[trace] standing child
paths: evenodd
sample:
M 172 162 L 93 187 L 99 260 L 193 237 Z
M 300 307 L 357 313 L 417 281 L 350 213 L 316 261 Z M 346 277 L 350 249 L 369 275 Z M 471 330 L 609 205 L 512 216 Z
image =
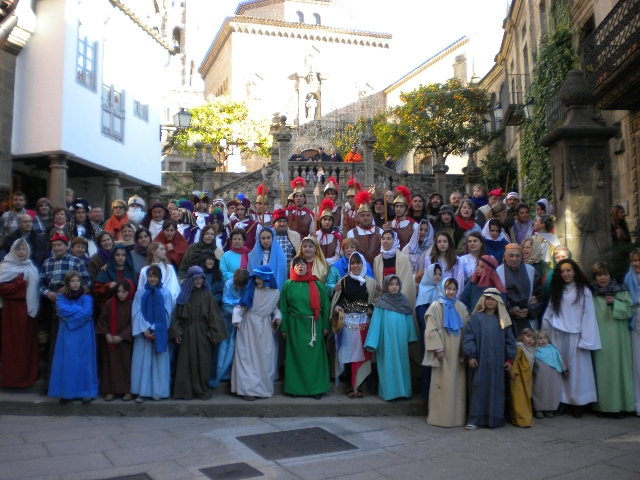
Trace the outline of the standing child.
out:
M 379 382 L 378 395 L 385 401 L 394 401 L 398 398 L 411 398 L 412 394 L 408 344 L 417 341 L 418 337 L 414 325 L 412 308 L 408 300 L 401 292 L 402 287 L 400 278 L 396 275 L 389 275 L 384 278 L 382 288 L 383 292 L 376 302 L 364 348 L 376 353 Z
M 48 397 L 60 397 L 60 402 L 64 403 L 80 397 L 83 403 L 89 403 L 97 396 L 98 388 L 94 323 L 92 319 L 92 299 L 83 285 L 83 279 L 78 271 L 69 271 L 64 278 L 64 286 L 57 295 L 56 300 L 57 312 L 60 322 L 54 353 L 49 384 Z
M 173 306 L 173 300 L 171 294 L 163 285 L 161 281 L 162 271 L 157 265 L 152 265 L 146 270 L 145 281 L 143 288 L 139 288 L 135 294 L 132 309 L 133 320 L 132 331 L 134 337 L 133 354 L 131 369 L 131 393 L 138 395 L 136 402 L 141 404 L 146 396 L 157 400 L 170 397 L 170 357 L 168 347 L 168 332 Z
M 517 353 L 516 345 L 511 326 L 511 320 L 499 291 L 492 287 L 484 292 L 467 323 L 463 337 L 463 349 L 469 360 L 469 410 L 466 429 L 474 430 L 481 426 L 495 428 L 504 426 L 504 407 L 505 385 L 504 370 L 509 371 Z
M 221 313 L 205 281 L 204 270 L 200 267 L 194 266 L 189 268 L 173 313 L 173 319 L 169 335 L 178 345 L 176 359 L 176 371 L 173 397 L 190 400 L 194 397 L 201 399 L 209 399 L 212 395 L 208 383 L 211 373 L 212 351 L 212 343 L 217 343 L 227 338 L 227 334 Z
M 550 343 L 549 337 L 546 331 L 541 330 L 536 332 L 537 346 L 533 371 L 532 405 L 535 412 L 535 418 L 539 419 L 544 418 L 553 418 L 555 412 L 560 404 L 561 399 L 562 383 L 562 375 L 568 376 L 568 374 L 560 353 L 557 348 Z
M 462 335 L 468 316 L 466 308 L 462 302 L 456 300 L 458 289 L 458 282 L 452 278 L 445 278 L 438 286 L 439 295 L 438 300 L 433 302 L 426 314 L 425 347 L 426 352 L 424 357 L 423 364 L 432 368 L 429 396 L 429 414 L 427 420 L 428 424 L 444 427 L 463 426 L 465 421 L 466 393 L 466 375 L 465 366 L 462 362 Z
M 517 352 L 515 360 L 510 371 L 511 413 L 511 420 L 513 425 L 521 427 L 531 427 L 534 423 L 531 403 L 532 393 L 532 375 L 536 350 L 536 343 L 535 332 L 528 328 L 524 328 L 516 340 L 517 348 Z
M 272 396 L 274 391 L 273 383 L 276 375 L 277 357 L 277 340 L 272 333 L 276 332 L 281 322 L 281 314 L 278 308 L 280 294 L 277 288 L 277 283 L 272 269 L 267 265 L 259 265 L 254 268 L 249 280 L 245 294 L 233 311 L 233 324 L 237 327 L 235 352 L 231 380 L 231 391 L 241 396 L 244 400 L 251 401 L 257 398 L 268 398 Z
M 105 394 L 105 401 L 112 401 L 115 395 L 123 395 L 123 401 L 129 401 L 133 398 L 130 392 L 131 386 L 131 367 L 133 344 L 131 311 L 135 288 L 134 284 L 129 278 L 118 282 L 113 296 L 105 302 L 96 325 L 96 333 L 101 336 L 99 343 L 101 367 L 100 380 L 100 391 Z
M 86 254 L 88 247 L 88 243 L 87 239 L 81 236 L 77 236 L 70 243 L 70 251 L 71 255 L 80 259 L 84 262 L 86 268 L 89 263 L 89 258 Z

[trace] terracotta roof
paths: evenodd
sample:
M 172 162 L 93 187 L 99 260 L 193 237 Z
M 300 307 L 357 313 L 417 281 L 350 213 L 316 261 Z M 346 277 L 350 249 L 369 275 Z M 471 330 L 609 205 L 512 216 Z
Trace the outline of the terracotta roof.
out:
M 112 5 L 122 11 L 126 15 L 137 25 L 150 36 L 158 43 L 164 48 L 169 51 L 170 54 L 173 55 L 177 53 L 158 33 L 158 32 L 147 25 L 135 15 L 135 13 L 122 2 L 119 0 L 108 0 Z
M 298 37 L 301 39 L 323 41 L 338 43 L 348 43 L 381 48 L 389 48 L 388 40 L 392 39 L 392 34 L 339 28 L 318 25 L 284 21 L 259 17 L 241 16 L 229 16 L 224 21 L 198 70 L 204 78 L 220 52 L 230 34 L 234 32 L 272 36 Z M 363 37 L 355 40 L 345 40 L 344 36 Z M 303 30 L 307 32 L 295 34 L 296 30 Z M 287 30 L 292 31 L 291 36 Z M 256 24 L 257 28 L 251 27 Z
M 470 40 L 465 35 L 439 52 L 405 75 L 395 82 L 384 89 L 384 93 L 386 94 L 395 89 L 439 61 L 454 51 L 468 43 Z

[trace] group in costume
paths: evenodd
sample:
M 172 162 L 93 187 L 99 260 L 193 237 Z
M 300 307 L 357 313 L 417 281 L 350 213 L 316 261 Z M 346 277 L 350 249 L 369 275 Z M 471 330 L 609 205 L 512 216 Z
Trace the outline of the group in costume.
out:
M 503 200 L 502 192 L 477 185 L 469 199 L 455 191 L 447 205 L 437 192 L 427 199 L 401 186 L 377 199 L 353 177 L 341 185 L 335 177 L 326 178 L 322 199 L 309 209 L 304 177 L 291 181 L 291 204 L 271 211 L 269 191 L 259 184 L 253 204 L 245 193 L 230 201 L 209 198 L 207 192 L 194 192 L 193 198 L 153 203 L 148 210 L 140 196 L 112 202 L 113 214 L 103 225 L 89 218 L 89 202 L 75 198 L 65 219 L 55 213 L 30 222 L 19 197 L 10 215 L 4 214 L 0 282 L 2 309 L 0 386 L 21 389 L 37 382 L 39 356 L 48 366 L 41 379 L 48 395 L 67 403 L 78 398 L 88 404 L 101 393 L 105 399 L 142 402 L 167 398 L 210 400 L 221 382 L 230 382 L 230 392 L 247 401 L 274 396 L 274 382 L 282 378 L 285 394 L 320 399 L 343 380 L 348 398 L 358 400 L 376 389 L 381 400 L 393 402 L 413 396 L 414 382 L 428 406 L 427 423 L 440 427 L 497 428 L 508 422 L 523 428 L 569 411 L 580 418 L 588 405 L 599 415 L 623 416 L 640 409 L 640 250 L 634 250 L 624 282 L 617 283 L 610 265 L 599 261 L 592 269 L 593 283 L 553 232 L 553 206 L 546 198 L 535 202 L 536 219 L 529 219 L 529 206 L 513 191 Z M 621 242 L 623 228 L 618 225 L 612 234 Z

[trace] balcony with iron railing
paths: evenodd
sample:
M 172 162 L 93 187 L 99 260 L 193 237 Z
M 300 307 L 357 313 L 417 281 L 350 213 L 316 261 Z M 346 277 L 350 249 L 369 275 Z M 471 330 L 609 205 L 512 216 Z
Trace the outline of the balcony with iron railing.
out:
M 547 131 L 550 131 L 557 127 L 563 125 L 567 115 L 568 109 L 559 99 L 559 94 L 558 96 L 559 88 L 547 99 L 546 111 Z M 603 122 L 600 109 L 590 104 L 589 109 L 589 113 L 592 119 L 600 123 Z
M 500 89 L 500 103 L 502 111 L 502 124 L 505 126 L 516 126 L 521 124 L 523 120 L 523 109 L 529 84 L 529 74 L 508 74 Z
M 620 0 L 611 10 L 594 31 L 584 42 L 582 46 L 582 66 L 586 77 L 594 89 L 594 102 L 599 108 L 606 109 L 634 110 L 640 108 L 640 2 L 636 0 Z

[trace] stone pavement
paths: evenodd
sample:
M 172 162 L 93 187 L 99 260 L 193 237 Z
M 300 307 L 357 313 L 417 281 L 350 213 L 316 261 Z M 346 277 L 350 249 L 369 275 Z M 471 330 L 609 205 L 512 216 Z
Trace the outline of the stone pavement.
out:
M 178 417 L 164 418 L 68 416 L 0 416 L 0 479 L 85 480 L 110 478 L 145 472 L 151 480 L 205 478 L 198 469 L 218 465 L 245 462 L 263 473 L 265 479 L 418 479 L 445 478 L 484 479 L 568 479 L 613 478 L 620 480 L 640 478 L 640 418 L 632 417 L 623 420 L 603 419 L 588 414 L 578 420 L 569 416 L 540 420 L 530 429 L 520 429 L 509 425 L 501 429 L 468 431 L 463 428 L 444 429 L 427 425 L 424 417 L 401 417 L 231 418 Z M 356 446 L 359 450 L 267 462 L 236 439 L 240 436 L 319 426 Z

